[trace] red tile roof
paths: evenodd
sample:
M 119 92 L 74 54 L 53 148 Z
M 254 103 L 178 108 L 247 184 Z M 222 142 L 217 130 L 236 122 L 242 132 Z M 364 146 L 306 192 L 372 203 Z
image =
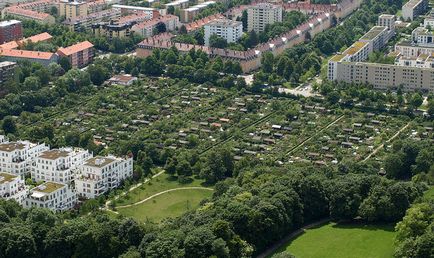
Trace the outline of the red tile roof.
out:
M 78 52 L 82 51 L 86 49 L 92 48 L 94 45 L 88 41 L 85 41 L 68 47 L 66 48 L 59 48 L 57 52 L 63 55 L 68 56 Z
M 41 59 L 48 60 L 52 58 L 56 54 L 48 52 L 30 51 L 25 50 L 7 49 L 0 49 L 0 56 L 15 57 L 22 58 L 37 59 Z
M 29 42 L 35 43 L 45 41 L 51 40 L 53 38 L 49 33 L 45 32 L 44 32 L 24 39 L 18 42 L 21 44 L 24 43 L 31 41 Z
M 0 49 L 13 49 L 18 48 L 18 45 L 16 41 L 11 41 L 6 43 L 5 43 L 1 45 L 0 44 Z

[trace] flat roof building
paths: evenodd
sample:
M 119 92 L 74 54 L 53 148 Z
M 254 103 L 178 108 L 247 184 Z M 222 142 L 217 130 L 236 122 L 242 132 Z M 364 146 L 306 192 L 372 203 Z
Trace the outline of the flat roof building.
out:
M 24 203 L 24 207 L 29 208 L 33 207 L 46 208 L 55 211 L 64 211 L 73 208 L 77 202 L 77 197 L 76 193 L 71 190 L 66 184 L 51 182 L 46 182 L 42 184 L 31 189 L 29 196 L 25 199 Z
M 254 5 L 247 9 L 248 17 L 248 23 L 247 21 L 248 26 L 247 30 L 250 31 L 254 30 L 257 32 L 261 32 L 265 30 L 265 28 L 268 24 L 272 24 L 278 22 L 282 22 L 282 18 L 283 10 L 282 6 L 278 5 L 274 5 L 269 3 L 261 3 Z
M 15 20 L 6 20 L 8 21 L 4 21 L 0 22 L 0 44 L 7 42 L 19 40 L 23 37 L 22 29 L 22 25 L 21 21 Z
M 20 204 L 22 205 L 27 195 L 29 190 L 27 186 L 25 184 L 24 180 L 19 176 L 8 173 L 0 172 L 0 199 L 3 198 L 7 200 L 12 199 L 16 201 Z
M 213 21 L 209 23 L 204 26 L 204 37 L 205 45 L 208 46 L 210 45 L 210 38 L 212 35 L 216 35 L 225 39 L 227 43 L 232 43 L 236 42 L 241 38 L 243 33 L 243 29 L 242 22 L 225 19 L 219 19 Z
M 406 21 L 410 20 L 411 21 L 412 21 L 418 16 L 425 13 L 427 10 L 429 1 L 427 0 L 410 0 L 405 4 L 403 5 L 402 10 L 402 18 Z

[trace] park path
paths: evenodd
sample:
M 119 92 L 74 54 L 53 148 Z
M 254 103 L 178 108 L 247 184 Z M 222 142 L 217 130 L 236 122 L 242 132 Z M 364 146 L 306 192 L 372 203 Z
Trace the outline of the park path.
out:
M 323 225 L 331 221 L 329 217 L 325 219 L 321 220 L 307 225 L 287 235 L 282 239 L 267 249 L 256 257 L 257 258 L 265 258 L 271 256 L 277 250 L 289 241 L 294 238 L 302 234 L 308 229 Z
M 410 126 L 410 125 L 412 121 L 410 121 L 396 133 L 384 143 L 379 146 L 365 158 L 362 162 L 366 162 L 368 160 L 373 156 L 380 150 L 383 148 L 386 143 L 390 143 L 392 141 L 401 134 L 402 130 L 403 131 Z
M 341 115 L 336 119 L 312 135 L 308 137 L 308 138 L 304 140 L 299 144 L 294 147 L 290 150 L 288 151 L 286 155 L 288 155 L 290 154 L 299 148 L 303 146 L 313 138 L 320 133 L 329 128 L 333 125 L 335 124 L 342 119 L 345 115 Z
M 140 201 L 135 203 L 121 206 L 117 206 L 116 208 L 126 208 L 141 204 L 160 195 L 171 192 L 181 190 L 205 190 L 212 191 L 215 189 L 204 187 L 181 187 L 179 188 L 169 189 L 155 194 Z
M 107 210 L 111 210 L 109 207 L 110 203 L 114 200 L 117 200 L 119 197 L 124 196 L 129 192 L 130 192 L 153 179 L 159 176 L 165 172 L 165 170 L 161 170 L 160 172 L 154 175 L 150 178 L 148 178 L 144 181 L 137 184 L 131 187 L 129 190 L 125 191 L 118 195 L 113 198 L 113 200 L 110 200 L 106 201 L 104 209 Z

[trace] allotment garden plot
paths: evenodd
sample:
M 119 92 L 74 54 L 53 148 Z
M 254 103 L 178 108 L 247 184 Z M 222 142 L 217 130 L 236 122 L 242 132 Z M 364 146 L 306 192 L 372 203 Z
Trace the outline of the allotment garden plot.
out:
M 320 165 L 333 164 L 338 164 L 344 157 L 350 157 L 357 161 L 361 161 L 364 159 L 378 147 L 396 134 L 400 129 L 406 125 L 408 121 L 391 115 L 386 115 L 370 113 L 364 113 L 354 112 L 345 114 L 343 118 L 325 130 L 317 134 L 306 144 L 290 155 L 290 162 L 313 162 Z

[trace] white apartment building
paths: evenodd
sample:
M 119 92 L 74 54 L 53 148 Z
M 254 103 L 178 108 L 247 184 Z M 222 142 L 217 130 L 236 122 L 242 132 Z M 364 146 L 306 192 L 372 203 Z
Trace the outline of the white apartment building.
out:
M 54 149 L 45 151 L 41 153 L 35 159 L 34 167 L 32 166 L 31 174 L 31 178 L 36 182 L 41 181 L 49 181 L 61 183 L 70 185 L 74 179 L 74 171 L 80 166 L 88 159 L 93 155 L 86 150 L 79 148 L 62 148 L 60 149 Z
M 402 8 L 402 17 L 405 21 L 409 20 L 413 21 L 416 17 L 426 12 L 426 11 L 428 7 L 428 0 L 409 0 Z
M 261 32 L 265 30 L 266 25 L 271 24 L 278 22 L 282 22 L 282 16 L 283 10 L 282 6 L 278 5 L 274 5 L 269 3 L 260 3 L 251 7 L 247 10 L 248 16 L 248 31 L 254 30 L 257 32 Z
M 395 60 L 395 65 L 412 67 L 425 68 L 434 68 L 434 56 L 432 55 L 422 54 L 417 57 L 409 57 L 401 56 Z
M 219 19 L 205 25 L 204 28 L 204 37 L 205 45 L 209 47 L 209 40 L 212 35 L 216 35 L 221 37 L 225 39 L 227 43 L 232 43 L 237 41 L 241 38 L 243 33 L 243 29 L 242 22 L 225 19 Z
M 28 187 L 25 184 L 24 180 L 19 176 L 7 173 L 4 173 L 0 172 L 0 198 L 4 198 L 5 200 L 12 199 L 16 201 L 21 205 L 24 203 L 25 198 L 26 198 L 29 191 Z
M 109 190 L 118 187 L 123 180 L 133 175 L 133 161 L 132 157 L 122 158 L 111 156 L 102 157 L 98 156 L 87 160 L 79 169 L 79 174 L 75 180 L 75 188 L 79 196 L 87 198 L 95 198 Z
M 31 189 L 29 194 L 24 203 L 24 207 L 28 208 L 32 207 L 47 208 L 54 211 L 62 211 L 67 210 L 73 208 L 77 201 L 77 194 L 70 190 L 66 184 L 57 183 L 53 182 L 46 182 Z
M 0 143 L 0 169 L 2 172 L 11 173 L 15 175 L 19 175 L 22 177 L 27 174 L 31 172 L 31 167 L 34 161 L 35 157 L 39 155 L 40 153 L 49 149 L 50 148 L 43 143 L 32 143 L 28 141 L 20 141 L 16 142 L 8 142 Z

